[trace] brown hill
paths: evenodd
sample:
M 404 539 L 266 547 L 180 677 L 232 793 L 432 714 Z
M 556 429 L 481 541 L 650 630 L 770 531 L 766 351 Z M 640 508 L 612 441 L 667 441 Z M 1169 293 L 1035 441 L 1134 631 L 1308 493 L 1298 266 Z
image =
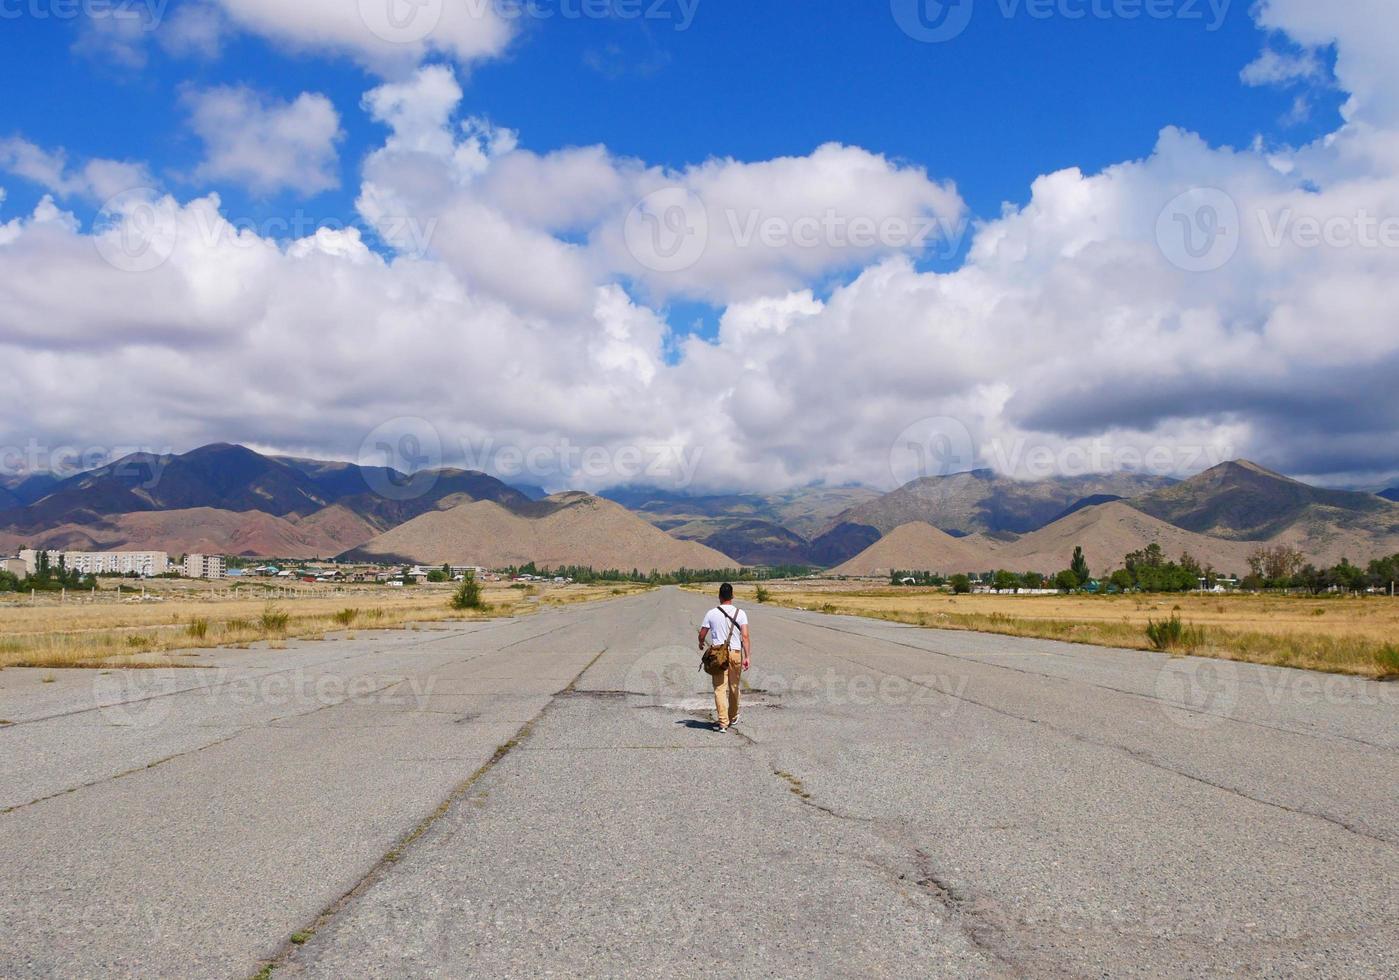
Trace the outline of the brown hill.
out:
M 927 571 L 944 574 L 989 570 L 996 567 L 995 543 L 980 536 L 959 539 L 923 522 L 915 522 L 897 528 L 857 556 L 833 570 L 836 575 L 885 577 L 895 570 Z
M 1113 502 L 1082 510 L 1006 545 L 997 556 L 997 566 L 1016 572 L 1036 571 L 1051 574 L 1069 566 L 1075 547 L 1082 546 L 1093 574 L 1102 574 L 1122 567 L 1124 556 L 1154 543 L 1161 546 L 1169 560 L 1175 560 L 1187 551 L 1203 564 L 1210 565 L 1223 572 L 1247 573 L 1247 557 L 1259 545 L 1209 537 L 1184 530 L 1145 514 L 1122 502 Z
M 1191 532 L 1142 513 L 1125 502 L 1111 502 L 1078 511 L 1036 532 L 1002 543 L 980 536 L 954 539 L 924 525 L 908 525 L 885 537 L 855 558 L 835 570 L 840 574 L 886 576 L 891 568 L 952 573 L 1004 569 L 1017 572 L 1038 571 L 1049 575 L 1068 567 L 1075 547 L 1082 547 L 1095 575 L 1121 568 L 1126 555 L 1155 543 L 1174 561 L 1186 553 L 1224 573 L 1248 574 L 1248 556 L 1260 548 L 1284 545 L 1298 548 L 1312 564 L 1330 567 L 1345 558 L 1362 565 L 1375 558 L 1399 553 L 1399 535 L 1382 535 L 1338 528 L 1326 522 L 1314 527 L 1302 521 L 1266 541 L 1236 541 Z
M 1221 464 L 1184 482 L 1132 499 L 1131 504 L 1141 511 L 1188 530 L 1234 540 L 1264 541 L 1285 535 L 1322 542 L 1340 532 L 1385 536 L 1399 534 L 1399 506 L 1374 494 L 1312 487 L 1244 460 Z
M 334 546 L 336 554 L 366 543 L 379 534 L 383 530 L 344 504 L 335 504 L 293 522 L 299 531 L 311 538 L 328 542 Z
M 916 480 L 877 499 L 857 506 L 839 516 L 836 522 L 873 527 L 884 535 L 905 524 L 921 520 L 950 533 L 1027 533 L 1048 525 L 1080 500 L 1097 495 L 1124 497 L 1139 495 L 1168 485 L 1171 481 L 1163 478 L 1127 473 L 1051 478 L 1032 482 L 1020 481 L 985 470 Z
M 1106 500 L 1139 495 L 1171 484 L 1169 479 L 1125 472 L 1121 473 L 1053 478 L 1030 482 L 1011 479 L 988 469 L 916 480 L 874 500 L 868 501 L 841 513 L 812 543 L 812 560 L 825 565 L 836 565 L 863 551 L 882 536 L 906 524 L 922 522 L 954 534 L 1010 535 L 1027 533 L 1048 525 L 1090 498 Z
M 160 550 L 175 557 L 187 553 L 225 554 L 252 557 L 288 557 L 317 558 L 330 557 L 344 550 L 345 542 L 336 538 L 330 527 L 300 526 L 278 517 L 256 511 L 239 513 L 211 508 L 196 508 L 184 510 L 130 513 L 88 524 L 68 524 L 43 532 L 26 535 L 7 535 L 0 539 L 6 550 L 27 546 L 86 551 L 137 550 Z
M 617 504 L 585 494 L 568 493 L 541 500 L 522 515 L 485 500 L 423 515 L 391 530 L 345 555 L 353 560 L 422 562 L 427 564 L 462 563 L 496 568 L 533 562 L 545 567 L 584 565 L 596 568 L 668 572 L 683 568 L 734 568 L 737 563 L 727 556 L 695 542 L 676 540 Z

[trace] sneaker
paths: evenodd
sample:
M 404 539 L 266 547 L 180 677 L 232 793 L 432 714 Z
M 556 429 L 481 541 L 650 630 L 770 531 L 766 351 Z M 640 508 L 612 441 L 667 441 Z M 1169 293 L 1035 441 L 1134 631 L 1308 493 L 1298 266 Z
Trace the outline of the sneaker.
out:
M 736 726 L 740 720 L 742 714 L 736 714 L 730 723 L 730 727 Z
M 719 734 L 728 733 L 730 729 L 730 726 L 715 725 L 715 729 Z

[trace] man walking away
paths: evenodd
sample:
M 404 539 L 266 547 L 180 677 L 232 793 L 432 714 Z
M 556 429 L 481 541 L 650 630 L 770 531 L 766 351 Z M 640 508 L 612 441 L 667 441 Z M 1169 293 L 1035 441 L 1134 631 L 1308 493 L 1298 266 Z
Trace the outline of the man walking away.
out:
M 733 605 L 734 591 L 732 584 L 724 583 L 720 590 L 720 605 L 707 613 L 699 629 L 699 643 L 706 669 L 713 680 L 718 732 L 726 732 L 739 720 L 740 702 L 740 684 L 742 673 L 750 668 L 750 640 L 747 614 Z

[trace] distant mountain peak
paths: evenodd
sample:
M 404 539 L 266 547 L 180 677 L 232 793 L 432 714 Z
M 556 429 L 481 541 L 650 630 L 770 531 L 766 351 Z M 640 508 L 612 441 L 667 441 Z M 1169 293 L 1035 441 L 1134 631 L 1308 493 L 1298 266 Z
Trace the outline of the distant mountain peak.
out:
M 1237 459 L 1222 463 L 1200 475 L 1207 476 L 1213 473 L 1226 474 L 1243 474 L 1291 483 L 1298 483 L 1299 481 L 1247 459 Z

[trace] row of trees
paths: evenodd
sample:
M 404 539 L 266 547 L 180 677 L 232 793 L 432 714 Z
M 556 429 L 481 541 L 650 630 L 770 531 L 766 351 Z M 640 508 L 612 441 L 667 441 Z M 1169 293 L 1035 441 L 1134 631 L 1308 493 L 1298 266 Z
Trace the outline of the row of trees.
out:
M 1335 591 L 1350 593 L 1391 589 L 1399 580 L 1399 555 L 1370 562 L 1364 569 L 1345 560 L 1327 569 L 1308 564 L 1300 551 L 1286 547 L 1259 548 L 1247 559 L 1250 571 L 1242 580 L 1202 563 L 1187 552 L 1174 561 L 1168 559 L 1159 543 L 1125 555 L 1122 567 L 1095 581 L 1091 575 L 1082 548 L 1076 548 L 1071 567 L 1051 577 L 1035 572 L 1021 574 L 1003 570 L 980 574 L 945 577 L 929 572 L 894 571 L 891 577 L 892 584 L 950 588 L 954 593 L 968 593 L 979 583 L 1001 591 L 1038 590 L 1050 587 L 1066 593 L 1088 589 L 1099 592 L 1183 593 L 1203 588 L 1214 589 L 1219 583 L 1236 584 L 1245 591 L 1288 590 L 1319 594 Z
M 1065 593 L 1079 590 L 1090 584 L 1092 577 L 1083 551 L 1081 547 L 1075 549 L 1070 568 L 1051 576 L 1035 571 L 1020 573 L 1003 570 L 988 571 L 977 575 L 958 574 L 947 577 L 927 571 L 895 571 L 891 573 L 891 584 L 928 587 L 949 588 L 956 594 L 969 594 L 978 583 L 1003 591 L 1055 589 Z
M 1249 558 L 1250 573 L 1241 583 L 1242 587 L 1252 590 L 1278 589 L 1285 590 L 1302 590 L 1314 595 L 1334 591 L 1352 593 L 1372 590 L 1391 590 L 1399 580 L 1399 555 L 1373 560 L 1364 568 L 1354 565 L 1346 557 L 1338 564 L 1324 569 L 1305 561 L 1305 557 L 1294 548 L 1261 549 Z
M 597 570 L 589 566 L 566 565 L 551 569 L 532 562 L 525 565 L 508 568 L 510 576 L 526 575 L 570 578 L 581 584 L 616 582 L 642 583 L 653 585 L 692 584 L 719 582 L 752 582 L 808 576 L 815 571 L 812 567 L 797 565 L 742 569 L 681 569 L 672 573 L 644 572 L 634 568 L 630 572 L 616 569 Z

